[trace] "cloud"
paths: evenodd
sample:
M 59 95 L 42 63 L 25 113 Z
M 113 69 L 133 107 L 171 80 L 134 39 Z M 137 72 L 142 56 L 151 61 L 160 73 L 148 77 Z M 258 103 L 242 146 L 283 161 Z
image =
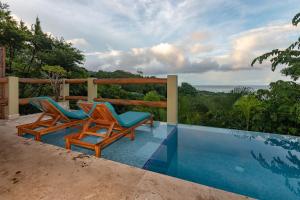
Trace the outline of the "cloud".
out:
M 103 69 L 108 70 L 121 69 L 131 71 L 141 70 L 148 74 L 180 73 L 183 77 L 185 75 L 198 74 L 203 80 L 208 75 L 233 74 L 228 79 L 235 78 L 234 74 L 240 77 L 243 72 L 245 81 L 249 77 L 247 72 L 254 73 L 256 69 L 260 69 L 260 73 L 266 69 L 262 81 L 269 76 L 267 72 L 272 73 L 269 69 L 269 64 L 257 65 L 253 68 L 249 66 L 253 58 L 267 51 L 277 48 L 284 48 L 296 39 L 297 30 L 286 23 L 289 23 L 294 14 L 298 12 L 297 4 L 299 0 L 280 1 L 268 0 L 261 1 L 257 0 L 250 1 L 238 0 L 234 1 L 222 0 L 185 0 L 179 1 L 167 0 L 163 1 L 135 0 L 124 1 L 120 0 L 101 1 L 89 0 L 32 0 L 28 1 L 18 0 L 10 0 L 9 4 L 16 19 L 22 19 L 27 22 L 34 23 L 35 17 L 39 16 L 44 31 L 58 37 L 62 36 L 78 48 L 86 52 L 86 68 L 93 70 Z M 190 82 L 196 82 L 196 78 L 191 78 Z M 217 78 L 220 82 L 224 82 L 222 78 Z
M 201 44 L 206 37 L 204 33 L 190 34 L 189 38 L 175 44 L 166 43 L 162 43 L 146 48 L 133 48 L 128 51 L 114 50 L 85 54 L 88 56 L 95 56 L 99 60 L 91 65 L 87 65 L 93 70 L 97 70 L 101 69 L 110 70 L 122 69 L 134 72 L 138 70 L 144 71 L 144 73 L 153 74 L 180 73 L 202 73 L 210 71 L 228 71 L 253 70 L 250 64 L 255 57 L 275 48 L 283 48 L 293 41 L 299 30 L 299 28 L 286 24 L 280 25 L 271 25 L 259 28 L 249 30 L 233 36 L 231 40 L 231 45 L 227 53 L 210 57 L 201 56 L 213 50 L 210 45 Z M 263 67 L 269 67 L 269 62 L 264 65 L 257 65 L 254 69 L 260 69 Z M 194 54 L 199 55 L 201 59 L 193 58 Z
M 198 54 L 204 52 L 209 52 L 215 49 L 213 48 L 215 47 L 211 46 L 204 45 L 197 43 L 199 44 L 196 44 L 192 45 L 189 49 L 190 53 L 194 54 Z
M 133 72 L 140 70 L 147 74 L 155 74 L 178 73 L 201 73 L 206 71 L 215 70 L 220 70 L 221 66 L 216 62 L 208 58 L 198 61 L 191 61 L 186 54 L 188 53 L 179 47 L 175 45 L 167 43 L 160 43 L 160 44 L 147 48 L 133 48 L 129 51 L 122 51 L 112 50 L 104 52 L 100 52 L 86 53 L 85 56 L 95 56 L 99 60 L 93 65 L 88 65 L 93 70 L 114 70 L 122 68 L 123 70 L 127 70 Z M 223 66 L 225 71 L 226 66 Z
M 76 47 L 78 48 L 82 48 L 87 46 L 90 44 L 83 38 L 75 38 L 71 39 L 65 41 L 69 43 L 70 43 Z
M 31 24 L 26 22 L 27 21 L 22 20 L 20 17 L 15 14 L 11 14 L 12 17 L 16 22 L 20 23 L 22 21 L 26 27 L 31 28 Z
M 238 34 L 232 37 L 231 42 L 231 47 L 228 54 L 223 55 L 218 58 L 217 59 L 219 63 L 225 63 L 233 66 L 234 69 L 238 69 L 249 68 L 251 63 L 254 58 L 273 49 L 282 49 L 287 48 L 289 44 L 290 44 L 296 40 L 299 33 L 300 28 L 293 26 L 289 24 L 283 24 L 279 25 L 269 25 L 267 26 L 249 30 Z M 266 62 L 262 65 L 256 64 L 255 68 L 269 67 L 271 62 Z
M 111 50 L 103 52 L 97 52 L 86 54 L 88 56 L 96 56 L 97 59 L 93 65 L 88 65 L 91 70 L 100 70 L 98 69 L 109 70 L 123 69 L 133 72 L 140 70 L 147 74 L 187 73 L 204 73 L 210 71 L 229 71 L 252 70 L 260 69 L 265 67 L 269 67 L 269 62 L 264 65 L 259 65 L 254 68 L 250 66 L 251 61 L 257 56 L 274 48 L 283 48 L 290 44 L 300 29 L 287 24 L 281 25 L 270 25 L 263 27 L 249 30 L 233 36 L 230 41 L 230 47 L 226 53 L 213 56 L 208 56 L 207 52 L 214 51 L 213 47 L 207 44 L 202 44 L 207 37 L 205 33 L 190 34 L 188 39 L 174 43 L 162 43 L 146 48 L 133 48 L 128 51 L 115 50 Z

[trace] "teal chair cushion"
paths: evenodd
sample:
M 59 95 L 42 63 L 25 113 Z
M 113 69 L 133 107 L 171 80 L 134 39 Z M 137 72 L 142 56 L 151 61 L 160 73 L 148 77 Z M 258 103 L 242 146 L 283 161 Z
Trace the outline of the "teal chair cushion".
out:
M 136 112 L 132 111 L 126 112 L 122 114 L 118 115 L 111 103 L 107 102 L 94 102 L 94 103 L 93 107 L 89 113 L 90 114 L 92 113 L 96 106 L 96 105 L 101 104 L 105 104 L 114 117 L 122 127 L 128 128 L 133 126 L 144 120 L 148 118 L 150 118 L 151 114 L 147 112 Z
M 36 97 L 31 99 L 30 104 L 31 104 L 37 108 L 42 111 L 44 111 L 41 105 L 36 102 L 35 100 L 46 100 L 52 104 L 54 106 L 62 113 L 67 117 L 71 119 L 84 119 L 88 118 L 88 115 L 82 110 L 69 111 L 64 108 L 51 98 L 44 96 L 40 97 Z
M 131 127 L 137 124 L 146 119 L 150 118 L 151 114 L 147 112 L 140 112 L 128 111 L 130 112 L 126 112 L 120 115 L 119 114 L 120 121 L 120 125 L 127 128 Z

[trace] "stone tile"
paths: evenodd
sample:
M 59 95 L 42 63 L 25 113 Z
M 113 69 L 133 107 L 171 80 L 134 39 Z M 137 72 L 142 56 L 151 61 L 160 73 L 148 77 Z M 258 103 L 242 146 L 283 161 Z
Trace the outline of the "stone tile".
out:
M 198 184 L 171 177 L 147 171 L 140 182 L 135 193 L 135 199 L 141 200 L 143 199 L 147 199 L 147 197 L 151 197 L 150 199 L 158 200 L 162 199 L 183 200 L 181 199 L 190 200 L 228 200 L 247 199 L 251 199 L 244 196 L 238 195 Z

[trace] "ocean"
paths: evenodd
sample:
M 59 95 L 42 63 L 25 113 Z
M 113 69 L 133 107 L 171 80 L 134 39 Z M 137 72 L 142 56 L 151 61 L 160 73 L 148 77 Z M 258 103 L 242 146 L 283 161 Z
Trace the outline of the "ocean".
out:
M 200 91 L 220 92 L 228 93 L 234 89 L 234 88 L 241 87 L 246 87 L 250 88 L 254 91 L 256 91 L 260 89 L 268 89 L 269 86 L 267 85 L 194 85 L 195 88 Z

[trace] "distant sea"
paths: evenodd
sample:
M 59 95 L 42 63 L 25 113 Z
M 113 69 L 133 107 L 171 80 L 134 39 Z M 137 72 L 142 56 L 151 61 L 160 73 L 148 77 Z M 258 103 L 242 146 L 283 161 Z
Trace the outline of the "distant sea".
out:
M 250 88 L 254 91 L 261 89 L 268 89 L 268 85 L 194 85 L 195 88 L 200 91 L 220 92 L 228 93 L 235 88 L 240 87 L 246 87 Z

